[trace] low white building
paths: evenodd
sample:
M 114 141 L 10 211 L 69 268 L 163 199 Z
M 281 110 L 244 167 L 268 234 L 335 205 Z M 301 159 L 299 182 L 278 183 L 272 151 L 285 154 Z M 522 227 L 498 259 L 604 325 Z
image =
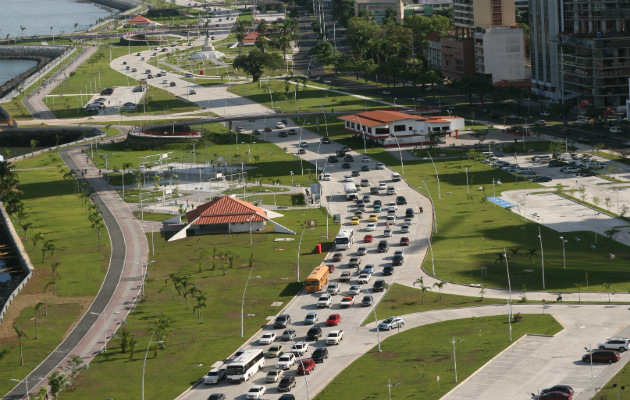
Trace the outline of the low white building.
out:
M 490 75 L 493 83 L 504 80 L 509 81 L 518 81 L 530 78 L 525 63 L 525 47 L 524 34 L 522 28 L 508 27 L 493 27 L 491 28 L 484 28 L 474 34 L 475 69 L 478 74 L 485 75 Z
M 412 115 L 397 111 L 383 110 L 376 110 L 339 117 L 345 122 L 344 129 L 353 133 L 358 137 L 365 137 L 365 140 L 387 147 L 429 145 L 436 143 L 440 138 L 465 129 L 465 122 L 463 118 L 455 116 L 426 116 Z

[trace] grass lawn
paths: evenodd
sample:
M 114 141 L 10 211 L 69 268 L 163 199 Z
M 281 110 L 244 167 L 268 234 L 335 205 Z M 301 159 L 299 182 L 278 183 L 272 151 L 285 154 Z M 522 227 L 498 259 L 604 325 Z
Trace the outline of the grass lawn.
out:
M 620 155 L 610 154 L 612 153 L 601 151 L 596 151 L 595 154 L 606 159 L 618 162 L 623 164 L 630 165 L 630 159 L 627 158 Z
M 299 111 L 310 112 L 316 112 L 323 109 L 341 111 L 347 110 L 383 108 L 383 105 L 378 103 L 332 92 L 299 85 L 299 90 L 295 92 L 296 88 L 295 84 L 282 81 L 264 81 L 232 86 L 229 90 L 234 93 L 270 107 L 273 98 L 273 107 L 284 112 L 295 112 Z
M 307 162 L 301 162 L 301 159 L 277 146 L 248 135 L 240 135 L 236 145 L 237 135 L 230 137 L 225 133 L 226 129 L 223 125 L 214 123 L 196 127 L 205 133 L 206 140 L 198 142 L 195 148 L 197 163 L 203 163 L 212 161 L 217 162 L 218 158 L 222 157 L 226 160 L 232 160 L 230 164 L 240 166 L 242 161 L 247 171 L 250 184 L 258 180 L 262 184 L 271 184 L 277 182 L 284 185 L 291 184 L 291 178 L 288 172 L 294 170 L 293 183 L 306 187 L 311 183 L 315 182 L 315 166 Z M 99 151 L 94 153 L 93 161 L 100 168 L 105 168 L 104 154 L 108 154 L 108 168 L 121 170 L 123 163 L 131 163 L 131 169 L 137 169 L 139 164 L 139 157 L 169 152 L 169 158 L 174 162 L 188 162 L 193 149 L 193 144 L 175 144 L 147 150 L 146 146 L 137 146 L 124 142 L 99 146 Z M 166 170 L 162 183 L 170 182 L 169 174 Z M 248 151 L 251 151 L 251 163 L 249 157 Z M 133 183 L 125 179 L 126 184 Z
M 388 397 L 388 379 L 401 385 L 392 388 L 392 398 L 420 398 L 424 400 L 438 399 L 455 387 L 451 339 L 464 341 L 457 343 L 457 373 L 459 382 L 463 381 L 497 354 L 509 346 L 508 325 L 505 316 L 464 319 L 437 323 L 406 330 L 381 342 L 382 353 L 372 349 L 342 371 L 315 399 L 320 400 L 345 398 L 351 392 L 356 399 L 383 399 Z M 512 324 L 514 342 L 526 333 L 553 334 L 558 332 L 563 328 L 550 315 L 524 315 L 522 322 Z M 438 390 L 437 381 L 438 375 L 440 378 Z
M 17 232 L 24 238 L 23 225 L 32 224 L 26 231 L 27 240 L 24 245 L 35 268 L 34 276 L 14 302 L 4 323 L 5 329 L 0 329 L 0 341 L 10 352 L 0 360 L 0 375 L 21 378 L 44 359 L 58 344 L 88 305 L 100 287 L 108 265 L 110 254 L 109 238 L 106 229 L 101 230 L 101 249 L 99 253 L 96 231 L 92 228 L 81 199 L 74 193 L 74 182 L 64 180 L 56 165 L 61 163 L 58 157 L 54 160 L 46 154 L 18 162 L 15 168 L 38 168 L 18 171 L 26 215 L 20 222 L 14 221 Z M 19 353 L 15 332 L 10 328 L 14 319 L 27 334 L 29 339 L 23 343 L 26 367 L 18 367 Z M 39 339 L 35 340 L 34 305 L 41 301 L 49 305 L 48 318 L 40 310 Z M 47 252 L 43 261 L 41 247 L 45 240 L 50 240 L 54 247 L 54 253 Z M 9 381 L 0 379 L 0 392 L 5 393 L 14 385 Z M 55 295 L 51 265 L 58 262 Z M 41 233 L 44 238 L 35 242 L 32 238 Z
M 116 340 L 110 342 L 107 354 L 99 355 L 91 364 L 91 368 L 79 377 L 76 391 L 62 394 L 61 399 L 91 399 L 96 394 L 122 400 L 140 397 L 142 374 L 142 361 L 154 321 L 161 316 L 172 319 L 164 350 L 155 358 L 151 351 L 146 365 L 146 398 L 174 398 L 204 374 L 212 363 L 226 358 L 243 344 L 243 340 L 240 336 L 240 314 L 242 294 L 250 270 L 249 263 L 252 254 L 254 270 L 246 292 L 244 335 L 247 339 L 267 322 L 266 317 L 277 314 L 282 308 L 271 306 L 272 302 L 281 302 L 284 307 L 302 287 L 302 283 L 297 281 L 295 262 L 298 245 L 297 235 L 275 234 L 268 224 L 266 233 L 253 233 L 254 246 L 250 246 L 250 236 L 246 234 L 221 234 L 197 236 L 174 242 L 168 242 L 156 234 L 154 263 L 150 268 L 150 278 L 147 283 L 145 298 L 127 319 L 127 325 L 138 342 L 137 351 L 134 357 L 121 353 Z M 304 231 L 300 262 L 304 267 L 299 278 L 303 280 L 313 267 L 321 262 L 324 256 L 313 252 L 316 243 L 323 243 L 324 251 L 328 251 L 333 239 L 325 240 L 326 212 L 320 209 L 308 210 L 284 211 L 278 222 L 299 233 L 306 221 L 315 220 L 315 229 Z M 177 292 L 165 285 L 169 273 L 190 273 L 189 282 L 195 285 L 206 297 L 206 307 L 201 309 L 202 320 L 192 311 L 192 299 L 178 301 Z M 237 256 L 231 269 L 225 255 L 228 251 Z M 292 237 L 293 241 L 274 242 L 275 238 Z M 215 268 L 212 262 L 215 248 Z
M 418 285 L 416 289 L 394 283 L 377 307 L 377 316 L 382 320 L 391 316 L 402 315 L 419 312 L 440 309 L 469 307 L 496 304 L 506 304 L 505 300 L 499 299 L 485 298 L 482 302 L 481 297 L 469 297 L 456 295 L 444 294 L 440 295 L 437 287 L 433 287 L 424 295 L 424 305 L 422 299 L 422 295 Z M 363 324 L 370 323 L 374 321 L 373 315 L 370 315 Z M 513 301 L 518 301 L 516 294 Z

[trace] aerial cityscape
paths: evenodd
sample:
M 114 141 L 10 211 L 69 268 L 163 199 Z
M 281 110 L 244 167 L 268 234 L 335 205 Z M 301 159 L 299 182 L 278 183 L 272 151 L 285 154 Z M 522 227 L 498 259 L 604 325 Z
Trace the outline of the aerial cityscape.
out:
M 241 399 L 608 400 L 630 398 L 630 116 L 630 0 L 236 0 L 2 0 L 0 20 L 0 385 L 2 399 L 213 400 Z

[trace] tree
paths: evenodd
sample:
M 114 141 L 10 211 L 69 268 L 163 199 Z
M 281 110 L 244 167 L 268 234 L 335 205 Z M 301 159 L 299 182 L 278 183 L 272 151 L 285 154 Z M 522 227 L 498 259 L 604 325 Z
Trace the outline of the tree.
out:
M 608 297 L 608 301 L 610 304 L 610 294 L 609 289 L 611 285 L 609 282 L 604 282 L 603 285 L 605 288 L 607 292 Z
M 28 240 L 27 233 L 28 229 L 34 225 L 30 222 L 26 222 L 21 224 L 20 225 L 22 229 L 23 229 L 25 234 L 24 239 L 26 241 Z
M 562 104 L 558 103 L 553 104 L 551 108 L 551 112 L 559 117 L 562 117 L 563 121 L 563 125 L 566 125 L 566 120 L 567 116 L 569 116 L 572 110 L 573 106 L 573 104 L 569 102 L 567 102 Z
M 260 50 L 264 54 L 269 45 L 269 40 L 263 35 L 258 35 L 256 39 L 254 44 L 258 50 Z
M 28 339 L 28 337 L 24 331 L 14 322 L 13 327 L 18 337 L 19 346 L 20 350 L 20 358 L 21 364 L 23 367 L 24 363 L 23 353 L 22 342 L 22 338 L 24 337 Z
M 34 310 L 34 314 L 35 328 L 36 334 L 35 339 L 38 339 L 38 315 L 39 311 L 43 306 L 44 308 L 45 303 L 41 302 L 40 302 L 36 304 Z
M 481 285 L 481 289 L 479 293 L 480 295 L 481 301 L 484 302 L 484 297 L 486 292 L 485 285 Z
M 423 279 L 423 277 L 419 277 L 414 283 L 414 287 L 416 283 L 420 285 L 421 292 L 422 304 L 424 304 L 424 298 L 428 289 L 424 284 Z
M 99 218 L 95 218 L 92 222 L 92 228 L 96 229 L 98 242 L 98 250 L 100 253 L 101 248 L 100 239 L 100 232 L 105 226 L 103 219 L 100 216 L 100 214 L 97 214 Z
M 283 67 L 283 59 L 278 54 L 267 54 L 256 49 L 251 51 L 246 55 L 240 55 L 235 58 L 233 63 L 233 67 L 243 71 L 249 75 L 251 75 L 254 82 L 257 82 L 262 75 L 264 69 L 278 69 Z
M 610 240 L 614 239 L 614 236 L 620 232 L 620 230 L 613 228 L 610 229 L 604 232 L 605 236 Z
M 55 249 L 55 245 L 54 245 L 52 240 L 46 240 L 42 245 L 41 249 L 42 251 L 42 262 L 45 262 L 45 255 L 48 251 L 52 257 L 53 253 L 54 254 Z
M 131 336 L 130 333 L 129 329 L 127 327 L 123 327 L 120 331 L 119 336 L 118 336 L 120 341 L 121 353 L 126 353 L 128 348 L 129 348 L 129 341 Z
M 201 309 L 202 307 L 206 308 L 206 298 L 203 294 L 199 294 L 195 296 L 196 303 L 197 304 L 193 306 L 193 312 L 196 310 L 198 313 L 199 322 L 201 323 L 202 322 Z
M 130 337 L 129 340 L 129 344 L 130 358 L 133 359 L 137 345 L 137 341 L 134 337 Z
M 313 56 L 320 63 L 324 66 L 331 65 L 336 65 L 341 57 L 341 53 L 334 49 L 333 45 L 327 41 L 321 41 L 309 50 L 309 55 Z
M 438 281 L 440 282 L 435 282 L 433 285 L 433 287 L 438 287 L 439 292 L 439 296 L 441 302 L 442 301 L 442 297 L 441 292 L 442 288 L 446 285 L 446 282 L 444 281 Z
M 23 41 L 24 35 L 23 37 L 24 33 L 23 35 L 24 30 L 28 29 L 27 28 L 21 25 L 20 24 L 20 28 L 22 32 L 21 37 Z
M 53 398 L 56 398 L 57 394 L 66 386 L 67 379 L 66 375 L 59 372 L 55 370 L 49 378 L 48 384 L 50 387 L 50 392 Z
M 30 142 L 30 146 L 32 150 L 32 152 L 34 152 L 34 148 L 38 145 L 39 141 L 34 139 L 33 138 Z
M 56 281 L 56 277 L 60 277 L 57 272 L 60 262 L 56 261 L 52 263 L 51 262 L 52 277 L 53 281 L 52 281 L 54 288 L 55 294 L 57 294 Z
M 85 365 L 82 359 L 79 355 L 74 354 L 70 356 L 70 358 L 67 363 L 66 370 L 67 374 L 67 382 L 72 392 L 74 389 L 74 381 L 81 371 L 85 369 Z
M 236 38 L 238 42 L 239 52 L 239 56 L 241 53 L 242 47 L 244 39 L 246 36 L 246 24 L 244 21 L 240 20 L 235 23 L 236 37 Z

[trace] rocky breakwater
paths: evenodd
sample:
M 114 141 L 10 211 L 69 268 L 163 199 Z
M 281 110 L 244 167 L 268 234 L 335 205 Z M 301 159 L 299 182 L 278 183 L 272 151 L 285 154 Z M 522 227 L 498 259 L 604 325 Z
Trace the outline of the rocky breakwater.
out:
M 28 78 L 53 60 L 59 57 L 68 50 L 68 46 L 0 46 L 0 59 L 6 60 L 10 59 L 25 60 L 34 60 L 38 64 L 0 86 L 0 99 L 4 97 L 17 87 Z

